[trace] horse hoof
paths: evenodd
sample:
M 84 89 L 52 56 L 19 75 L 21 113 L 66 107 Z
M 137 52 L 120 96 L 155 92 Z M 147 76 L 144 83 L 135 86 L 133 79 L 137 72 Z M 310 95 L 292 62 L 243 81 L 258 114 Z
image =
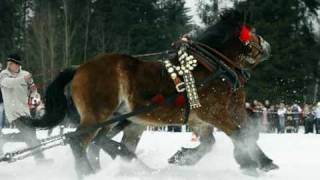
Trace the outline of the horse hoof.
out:
M 91 169 L 83 169 L 81 170 L 83 171 L 79 172 L 80 176 L 86 177 L 87 176 L 95 174 L 95 171 L 94 170 L 90 168 Z
M 41 166 L 46 165 L 51 165 L 55 162 L 54 161 L 53 159 L 39 159 L 36 161 L 37 165 Z
M 256 168 L 243 168 L 241 169 L 243 173 L 244 174 L 248 176 L 254 177 L 258 177 L 259 175 L 259 174 Z
M 174 164 L 182 166 L 190 166 L 196 164 L 200 159 L 201 158 L 196 155 L 196 149 L 182 148 L 182 149 L 178 151 L 170 158 L 169 157 L 168 163 L 170 164 Z
M 279 169 L 279 166 L 273 163 L 269 163 L 271 164 L 268 164 L 260 168 L 262 171 L 268 172 L 272 170 L 276 170 Z
M 86 163 L 80 162 L 80 163 L 76 165 L 76 171 L 78 175 L 78 176 L 81 180 L 81 178 L 97 173 L 96 172 L 92 167 L 92 166 Z

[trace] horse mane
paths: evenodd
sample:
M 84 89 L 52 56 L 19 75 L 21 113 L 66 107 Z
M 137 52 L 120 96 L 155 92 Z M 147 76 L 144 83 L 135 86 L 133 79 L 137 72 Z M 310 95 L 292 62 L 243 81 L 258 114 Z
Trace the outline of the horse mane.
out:
M 244 13 L 241 13 L 240 11 L 233 9 L 225 9 L 220 15 L 218 20 L 215 24 L 211 25 L 204 30 L 196 39 L 197 41 L 205 44 L 213 48 L 220 50 L 223 48 L 223 44 L 228 40 L 229 40 L 231 36 L 234 36 L 239 28 L 245 21 Z

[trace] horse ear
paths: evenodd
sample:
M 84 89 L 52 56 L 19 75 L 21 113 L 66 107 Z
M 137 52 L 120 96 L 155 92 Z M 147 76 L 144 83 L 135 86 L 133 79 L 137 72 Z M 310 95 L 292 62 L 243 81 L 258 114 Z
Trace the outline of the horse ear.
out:
M 243 11 L 243 24 L 251 25 L 252 21 L 252 13 L 249 11 Z
M 247 23 L 247 24 L 251 24 L 252 22 L 252 12 L 248 11 L 246 15 Z
M 241 15 L 242 22 L 240 23 L 245 24 L 249 24 L 247 25 L 251 24 L 251 14 L 253 14 L 249 11 L 243 10 L 244 11 L 240 11 Z

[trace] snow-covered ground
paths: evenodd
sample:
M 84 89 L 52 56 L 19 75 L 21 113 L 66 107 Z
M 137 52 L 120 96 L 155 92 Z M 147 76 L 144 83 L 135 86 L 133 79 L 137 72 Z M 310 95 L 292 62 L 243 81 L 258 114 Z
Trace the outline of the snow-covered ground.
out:
M 313 134 L 280 134 L 262 134 L 260 138 L 259 143 L 263 150 L 280 166 L 280 170 L 267 173 L 259 173 L 259 177 L 253 177 L 244 175 L 234 160 L 232 154 L 233 147 L 229 138 L 222 133 L 218 132 L 215 135 L 217 142 L 212 152 L 203 158 L 197 165 L 190 167 L 180 167 L 168 164 L 166 160 L 182 146 L 190 146 L 191 133 L 185 133 L 145 132 L 139 145 L 137 151 L 138 156 L 149 166 L 158 170 L 151 173 L 145 170 L 136 162 L 127 163 L 120 159 L 112 160 L 105 154 L 102 154 L 102 170 L 96 174 L 85 178 L 88 180 L 109 179 L 125 180 L 164 180 L 194 180 L 198 179 L 225 180 L 249 180 L 253 179 L 264 180 L 282 180 L 286 179 L 295 180 L 318 180 L 320 176 L 320 136 Z M 0 163 L 0 180 L 76 180 L 76 174 L 74 170 L 73 158 L 70 150 L 68 146 L 62 146 L 50 150 L 45 153 L 47 157 L 54 159 L 54 164 L 46 166 L 37 166 L 32 158 L 10 164 L 4 163 Z M 24 145 L 15 143 L 10 143 L 5 146 L 5 151 L 13 150 Z M 45 136 L 46 132 L 40 132 L 39 136 Z

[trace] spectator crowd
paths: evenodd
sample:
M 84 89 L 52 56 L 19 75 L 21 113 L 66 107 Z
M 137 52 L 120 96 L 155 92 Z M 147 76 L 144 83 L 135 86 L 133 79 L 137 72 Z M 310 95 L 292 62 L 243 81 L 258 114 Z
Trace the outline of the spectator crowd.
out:
M 320 133 L 320 102 L 316 103 L 315 105 L 305 104 L 300 105 L 295 103 L 293 104 L 286 104 L 282 102 L 278 104 L 270 104 L 268 100 L 263 103 L 255 100 L 251 103 L 247 102 L 246 107 L 250 120 L 259 128 L 261 132 L 276 133 L 289 133 L 293 132 L 298 133 L 302 126 L 305 133 Z
M 247 112 L 251 125 L 255 126 L 254 128 L 259 130 L 260 132 L 269 133 L 296 133 L 300 132 L 309 133 L 315 133 L 320 134 L 320 102 L 314 105 L 306 104 L 299 105 L 295 103 L 290 105 L 282 102 L 278 104 L 270 104 L 267 99 L 263 104 L 255 99 L 252 103 L 246 102 L 246 108 Z M 150 126 L 146 130 L 155 131 L 183 132 L 191 132 L 192 130 L 187 126 Z

